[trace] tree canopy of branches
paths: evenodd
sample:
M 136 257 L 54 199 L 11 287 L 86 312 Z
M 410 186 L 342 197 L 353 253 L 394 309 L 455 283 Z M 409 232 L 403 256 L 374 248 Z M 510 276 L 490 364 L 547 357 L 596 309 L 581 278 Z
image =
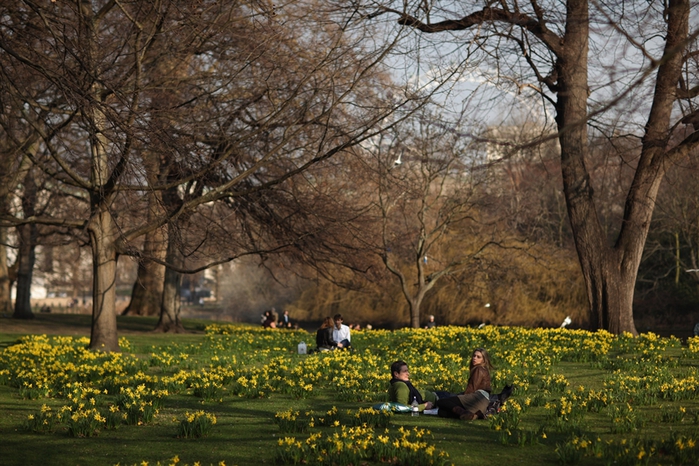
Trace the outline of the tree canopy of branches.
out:
M 690 30 L 690 18 L 697 16 L 696 5 L 687 0 L 648 3 L 630 0 L 609 4 L 587 0 L 532 2 L 505 1 L 480 5 L 455 1 L 404 2 L 402 9 L 394 9 L 394 3 L 367 2 L 367 17 L 397 16 L 398 23 L 414 30 L 424 39 L 433 34 L 438 35 L 442 50 L 465 54 L 469 60 L 482 60 L 480 79 L 487 79 L 490 84 L 518 95 L 539 99 L 544 105 L 543 115 L 553 109 L 560 145 L 562 181 L 572 232 L 587 290 L 592 326 L 616 333 L 629 332 L 636 334 L 632 305 L 635 283 L 659 188 L 668 167 L 691 154 L 695 157 L 699 143 L 698 98 L 699 92 L 697 29 Z M 625 207 L 616 236 L 610 240 L 598 213 L 600 201 L 592 183 L 588 166 L 592 130 L 613 141 L 627 140 L 625 147 L 636 144 L 635 158 L 629 161 L 634 170 L 630 184 L 625 187 Z M 688 127 L 689 131 L 682 137 L 675 137 Z M 612 143 L 609 156 L 616 156 Z
M 458 133 L 447 129 L 459 125 L 458 121 L 447 124 L 431 111 L 425 110 L 407 120 L 392 133 L 385 133 L 368 152 L 369 174 L 363 177 L 364 183 L 370 186 L 372 207 L 366 213 L 375 219 L 376 228 L 359 236 L 362 248 L 375 254 L 389 273 L 399 282 L 402 295 L 409 305 L 412 327 L 419 328 L 421 321 L 421 305 L 426 296 L 442 279 L 476 269 L 483 252 L 489 246 L 505 246 L 505 232 L 498 230 L 496 220 L 488 216 L 486 188 L 489 173 L 483 169 L 485 156 L 477 150 L 472 142 L 459 137 Z
M 265 1 L 212 1 L 58 0 L 52 3 L 23 0 L 0 6 L 0 79 L 3 83 L 3 117 L 21 122 L 12 128 L 9 149 L 3 148 L 3 161 L 18 167 L 20 160 L 28 160 L 50 180 L 45 189 L 63 196 L 65 203 L 49 215 L 22 216 L 6 209 L 1 212 L 4 227 L 36 223 L 70 228 L 91 246 L 93 265 L 93 318 L 90 348 L 110 351 L 118 349 L 115 309 L 115 266 L 119 254 L 143 255 L 137 242 L 150 232 L 163 228 L 180 243 L 180 258 L 187 239 L 203 244 L 206 235 L 195 238 L 186 228 L 225 225 L 214 218 L 220 203 L 225 202 L 226 214 L 240 218 L 254 214 L 265 191 L 281 185 L 306 170 L 354 146 L 401 118 L 393 114 L 418 105 L 419 88 L 409 93 L 394 88 L 390 99 L 381 98 L 391 86 L 381 64 L 391 44 L 372 46 L 370 29 L 351 27 L 315 2 L 274 5 Z M 264 252 L 263 225 L 232 233 Z M 181 260 L 168 263 L 168 271 L 187 272 L 186 265 Z M 223 251 L 232 255 L 215 259 L 226 260 L 243 252 Z

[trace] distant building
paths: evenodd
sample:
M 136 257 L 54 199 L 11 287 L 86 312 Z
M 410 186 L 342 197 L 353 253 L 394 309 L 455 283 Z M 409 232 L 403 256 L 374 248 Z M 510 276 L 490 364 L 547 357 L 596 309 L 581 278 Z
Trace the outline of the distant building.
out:
M 560 146 L 555 131 L 536 124 L 524 124 L 522 125 L 500 126 L 489 126 L 481 136 L 486 145 L 486 161 L 491 162 L 502 160 L 509 160 L 520 161 L 532 156 L 549 156 L 553 154 L 560 155 Z

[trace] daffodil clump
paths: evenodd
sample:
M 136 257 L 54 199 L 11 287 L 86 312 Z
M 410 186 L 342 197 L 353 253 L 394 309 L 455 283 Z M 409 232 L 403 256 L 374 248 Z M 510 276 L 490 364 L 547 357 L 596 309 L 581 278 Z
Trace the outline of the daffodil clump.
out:
M 669 407 L 661 406 L 661 413 L 660 418 L 661 422 L 670 423 L 681 423 L 685 418 L 688 414 L 687 410 L 683 405 L 678 408 L 674 407 Z
M 699 336 L 695 336 L 687 339 L 687 350 L 690 355 L 690 356 L 695 357 L 699 354 Z
M 570 385 L 566 378 L 561 374 L 542 375 L 540 386 L 541 389 L 556 393 L 557 392 L 563 392 Z
M 45 404 L 43 404 L 39 412 L 28 415 L 27 419 L 24 426 L 26 429 L 36 433 L 49 433 L 53 432 L 56 424 L 60 421 L 57 414 L 50 407 Z
M 68 428 L 69 435 L 76 437 L 91 437 L 99 435 L 99 433 L 106 424 L 106 420 L 102 415 L 98 409 L 83 406 L 78 409 L 65 413 L 64 421 Z
M 647 465 L 656 452 L 656 447 L 652 441 L 633 439 L 622 439 L 619 443 L 612 440 L 604 441 L 599 437 L 591 438 L 585 435 L 572 435 L 567 442 L 556 444 L 556 452 L 559 458 L 559 462 L 564 465 L 571 464 L 577 464 L 584 457 L 594 458 L 598 461 L 602 460 L 603 464 L 638 465 Z
M 150 422 L 159 411 L 162 406 L 163 399 L 168 396 L 167 390 L 160 390 L 148 389 L 143 383 L 134 387 L 122 387 L 116 398 L 116 404 L 126 415 L 125 419 L 127 424 L 133 424 L 142 425 Z
M 503 407 L 498 415 L 490 417 L 490 428 L 499 433 L 499 442 L 504 445 L 511 443 L 533 443 L 533 438 L 525 442 L 524 437 L 529 437 L 530 433 L 520 427 L 522 415 L 528 408 L 527 404 L 523 406 L 513 398 Z
M 388 427 L 393 416 L 392 412 L 385 410 L 377 410 L 373 408 L 361 408 L 354 410 L 348 410 L 347 413 L 352 419 L 352 424 L 356 426 L 366 426 L 380 428 Z
M 225 395 L 227 390 L 226 386 L 234 379 L 235 372 L 226 368 L 220 367 L 213 367 L 210 369 L 205 369 L 199 372 L 195 372 L 190 375 L 188 382 L 194 396 L 207 400 L 217 400 L 221 401 Z
M 608 406 L 608 415 L 611 421 L 610 432 L 614 434 L 626 434 L 640 429 L 646 421 L 643 415 L 633 408 L 633 406 L 628 403 L 621 403 Z
M 307 432 L 309 425 L 313 425 L 313 422 L 308 414 L 302 417 L 299 411 L 287 410 L 288 411 L 278 412 L 275 414 L 274 421 L 279 427 L 281 433 L 298 433 Z
M 8 384 L 18 389 L 20 396 L 31 399 L 65 395 L 64 388 L 73 382 L 77 382 L 100 386 L 104 381 L 114 377 L 127 376 L 137 372 L 145 365 L 136 358 L 125 356 L 121 353 L 101 353 L 89 351 L 87 347 L 89 343 L 88 338 L 58 337 L 49 338 L 45 335 L 23 336 L 18 344 L 10 346 L 0 353 L 0 367 Z
M 436 449 L 427 439 L 432 435 L 429 431 L 417 428 L 411 429 L 400 428 L 394 433 L 387 429 L 381 434 L 377 434 L 374 428 L 365 426 L 348 427 L 342 425 L 339 430 L 327 435 L 320 432 L 314 433 L 304 440 L 293 437 L 284 437 L 279 439 L 276 460 L 282 464 L 335 465 L 340 466 L 361 464 L 370 461 L 397 464 L 408 464 L 422 466 L 451 464 L 447 453 Z
M 323 413 L 316 413 L 312 411 L 306 412 L 306 416 L 310 417 L 309 427 L 314 427 L 331 426 L 336 427 L 340 425 L 339 416 L 339 411 L 334 405 L 331 409 Z
M 207 435 L 216 423 L 217 419 L 215 415 L 201 410 L 192 413 L 186 412 L 183 419 L 181 419 L 178 425 L 178 431 L 177 436 L 181 438 L 199 438 Z

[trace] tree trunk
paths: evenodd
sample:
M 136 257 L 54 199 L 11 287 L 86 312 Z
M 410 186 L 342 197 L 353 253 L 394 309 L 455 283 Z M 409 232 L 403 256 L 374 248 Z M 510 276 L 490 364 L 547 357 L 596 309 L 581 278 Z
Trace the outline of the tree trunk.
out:
M 38 240 L 38 228 L 36 224 L 32 223 L 17 226 L 19 241 L 18 259 L 19 263 L 17 278 L 15 309 L 13 318 L 24 319 L 32 319 L 35 317 L 31 308 L 31 289 L 33 273 L 36 258 L 35 253 Z M 35 208 L 37 200 L 37 188 L 31 171 L 28 171 L 24 179 L 24 189 L 21 201 L 23 212 L 25 218 L 33 217 L 35 213 Z
M 3 152 L 0 169 L 4 178 L 0 184 L 0 215 L 9 215 L 10 192 L 14 190 L 18 183 L 26 178 L 31 166 L 30 157 L 22 154 L 20 162 L 15 166 L 12 158 L 7 155 L 17 150 L 3 147 Z M 0 227 L 0 314 L 11 313 L 13 308 L 11 294 L 12 284 L 17 278 L 19 263 L 17 258 L 11 268 L 8 264 L 7 246 L 9 238 L 9 228 Z M 26 153 L 36 154 L 37 148 L 36 137 L 34 141 L 26 146 Z
M 170 267 L 166 267 L 161 309 L 159 321 L 154 331 L 166 332 L 183 333 L 184 328 L 179 320 L 180 306 L 180 292 L 182 280 L 182 274 Z M 179 250 L 176 239 L 177 235 L 175 231 L 168 231 L 167 263 L 179 268 L 183 263 L 182 255 Z
M 88 226 L 90 236 L 93 259 L 93 306 L 90 350 L 119 351 L 116 316 L 116 274 L 117 256 L 115 243 L 117 235 L 117 230 L 112 215 L 104 205 L 100 205 L 99 210 L 94 213 Z
M 123 315 L 128 314 L 146 316 L 154 316 L 159 314 L 161 309 L 163 296 L 163 287 L 165 276 L 165 266 L 151 260 L 148 258 L 155 258 L 165 261 L 167 251 L 167 231 L 165 227 L 152 230 L 146 234 L 143 247 L 143 258 L 139 263 L 137 279 L 133 286 L 131 299 L 128 307 L 124 310 Z M 145 150 L 142 156 L 146 175 L 150 183 L 157 186 L 161 172 L 161 161 L 157 153 Z M 148 214 L 149 222 L 163 215 L 163 195 L 159 192 L 155 191 L 148 194 L 149 209 Z
M 668 30 L 665 47 L 666 56 L 658 68 L 653 104 L 648 118 L 639 161 L 632 184 L 627 195 L 623 221 L 615 247 L 609 247 L 597 217 L 589 177 L 584 165 L 587 150 L 585 125 L 576 123 L 586 121 L 587 87 L 587 47 L 588 35 L 587 0 L 575 0 L 568 3 L 569 7 L 564 50 L 559 61 L 561 75 L 557 118 L 559 126 L 564 187 L 577 250 L 585 279 L 591 308 L 592 327 L 604 328 L 615 334 L 626 332 L 637 334 L 633 318 L 634 287 L 660 184 L 672 157 L 680 157 L 685 153 L 679 150 L 670 156 L 667 144 L 676 88 L 682 68 L 683 56 L 677 52 L 687 39 L 688 33 L 689 3 L 685 0 L 672 0 L 668 9 Z
M 17 228 L 19 235 L 19 247 L 18 254 L 19 266 L 17 276 L 15 307 L 13 318 L 22 319 L 32 319 L 35 317 L 31 308 L 31 288 L 33 273 L 35 262 L 35 252 L 38 233 L 38 227 L 34 224 L 24 224 Z
M 579 255 L 583 268 L 583 275 L 587 284 L 588 298 L 591 307 L 590 322 L 591 328 L 600 329 L 605 329 L 615 334 L 626 332 L 637 335 L 633 317 L 633 302 L 636 268 L 625 273 L 620 266 L 621 262 L 618 251 L 609 248 L 597 252 Z M 630 271 L 634 276 L 628 277 Z
M 416 300 L 410 300 L 411 322 L 411 328 L 420 328 L 420 305 L 421 303 Z
M 12 311 L 11 286 L 11 281 L 9 273 L 7 251 L 6 246 L 8 238 L 8 233 L 7 228 L 0 227 L 0 314 L 5 315 L 5 314 L 9 315 Z
M 587 0 L 570 0 L 568 4 L 565 38 L 565 44 L 558 58 L 559 86 L 556 118 L 560 135 L 562 170 L 564 190 L 576 248 L 586 285 L 589 302 L 592 328 L 604 328 L 613 333 L 629 332 L 636 335 L 632 305 L 636 271 L 621 267 L 623 255 L 608 245 L 605 234 L 598 217 L 589 176 L 585 163 L 588 152 L 587 118 L 589 17 Z M 635 258 L 630 262 L 637 262 Z
M 147 258 L 154 257 L 166 260 L 166 250 L 163 246 L 166 239 L 166 235 L 163 229 L 156 229 L 146 235 L 143 251 L 144 259 L 139 262 L 138 275 L 133 287 L 131 300 L 123 315 L 129 314 L 133 315 L 150 316 L 158 315 L 161 310 L 166 267 Z

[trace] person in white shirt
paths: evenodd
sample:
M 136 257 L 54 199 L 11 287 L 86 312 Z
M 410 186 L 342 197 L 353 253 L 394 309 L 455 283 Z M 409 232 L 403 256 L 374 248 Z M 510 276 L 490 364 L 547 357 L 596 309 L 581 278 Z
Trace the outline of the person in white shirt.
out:
M 348 349 L 351 345 L 351 341 L 350 328 L 346 325 L 343 324 L 343 319 L 341 314 L 336 314 L 333 319 L 335 324 L 333 330 L 333 340 L 338 343 L 341 343 L 343 349 Z

